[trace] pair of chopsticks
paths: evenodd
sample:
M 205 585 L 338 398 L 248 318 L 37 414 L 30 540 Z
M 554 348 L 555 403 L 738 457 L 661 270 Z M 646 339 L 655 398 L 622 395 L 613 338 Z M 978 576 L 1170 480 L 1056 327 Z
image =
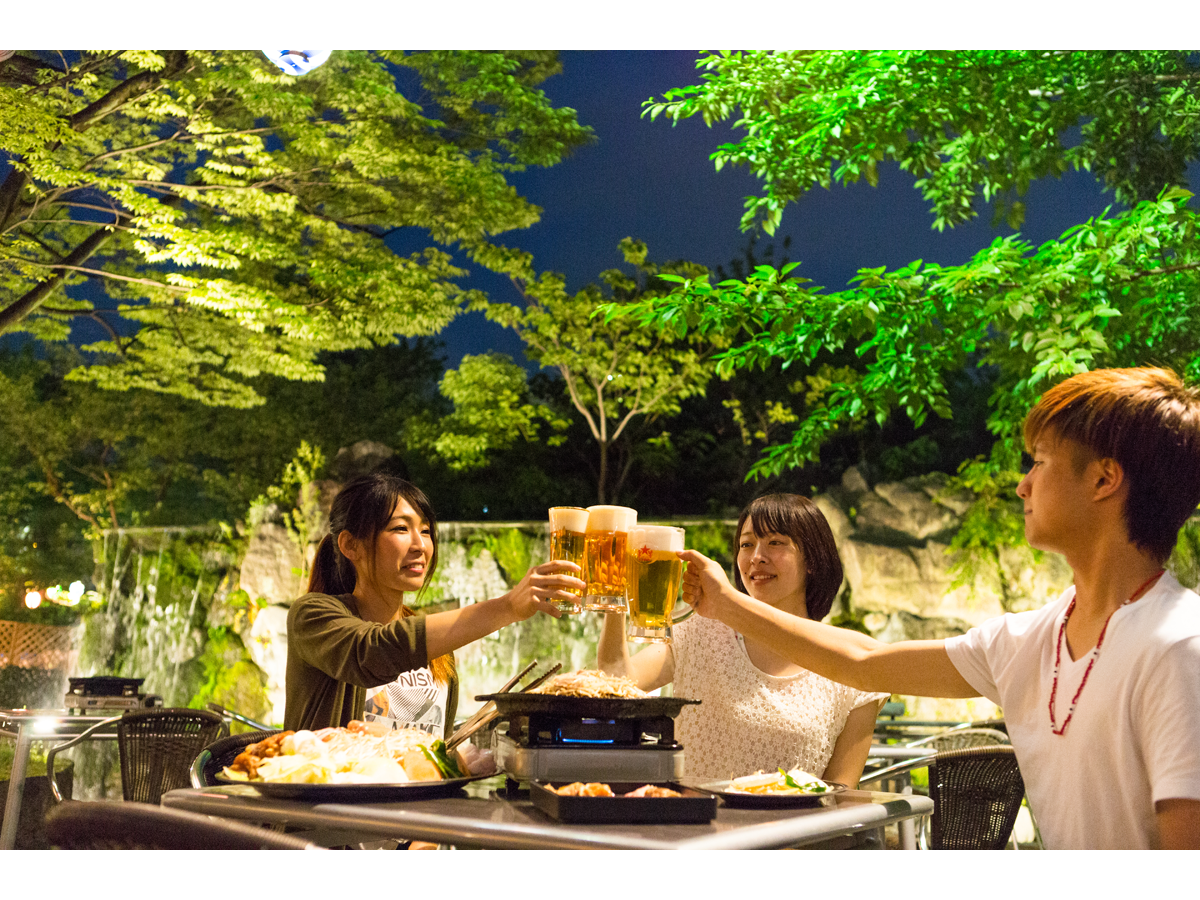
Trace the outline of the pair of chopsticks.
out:
M 494 701 L 488 701 L 446 741 L 446 750 L 451 750 L 497 718 L 498 712 Z M 538 665 L 537 659 L 532 662 L 500 688 L 496 693 L 507 693 L 524 677 Z M 527 692 L 540 685 L 561 669 L 562 663 L 557 663 L 539 677 L 526 685 L 519 692 Z

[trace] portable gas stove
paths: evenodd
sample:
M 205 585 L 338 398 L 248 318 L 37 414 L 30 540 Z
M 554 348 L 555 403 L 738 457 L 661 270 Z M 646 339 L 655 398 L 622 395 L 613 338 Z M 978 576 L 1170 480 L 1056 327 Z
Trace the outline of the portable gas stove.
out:
M 684 749 L 674 738 L 674 719 L 684 705 L 699 702 L 677 698 L 616 699 L 571 697 L 540 694 L 510 693 L 482 696 L 476 699 L 495 700 L 502 723 L 493 734 L 492 746 L 498 768 L 519 781 L 673 781 L 684 774 Z
M 69 712 L 84 712 L 96 710 L 112 710 L 135 709 L 162 705 L 161 697 L 138 692 L 144 678 L 126 678 L 110 676 L 68 678 L 69 688 L 64 700 L 64 705 Z

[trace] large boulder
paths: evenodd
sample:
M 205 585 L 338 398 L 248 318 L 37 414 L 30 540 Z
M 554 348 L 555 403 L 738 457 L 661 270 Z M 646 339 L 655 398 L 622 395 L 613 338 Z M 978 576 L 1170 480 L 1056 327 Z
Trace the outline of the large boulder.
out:
M 240 585 L 253 599 L 266 598 L 271 604 L 288 605 L 303 592 L 302 574 L 305 569 L 305 557 L 300 548 L 283 525 L 272 522 L 263 522 L 253 530 L 240 572 Z

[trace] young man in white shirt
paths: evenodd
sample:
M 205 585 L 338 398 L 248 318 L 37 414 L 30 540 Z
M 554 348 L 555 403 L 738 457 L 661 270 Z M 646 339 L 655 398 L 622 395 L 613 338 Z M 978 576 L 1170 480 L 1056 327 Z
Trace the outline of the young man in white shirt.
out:
M 1074 585 L 1041 610 L 1003 615 L 950 640 L 881 643 L 859 633 L 785 615 L 735 590 L 718 563 L 686 550 L 685 596 L 701 615 L 717 618 L 810 670 L 858 689 L 941 697 L 987 696 L 1003 708 L 1010 736 L 1043 837 L 1050 848 L 1200 848 L 1200 598 L 1163 570 L 1181 527 L 1200 502 L 1200 394 L 1165 369 L 1098 370 L 1074 376 L 1048 391 L 1025 419 L 1025 441 L 1034 463 L 1016 491 L 1024 502 L 1026 536 L 1031 546 L 1063 554 L 1074 572 Z

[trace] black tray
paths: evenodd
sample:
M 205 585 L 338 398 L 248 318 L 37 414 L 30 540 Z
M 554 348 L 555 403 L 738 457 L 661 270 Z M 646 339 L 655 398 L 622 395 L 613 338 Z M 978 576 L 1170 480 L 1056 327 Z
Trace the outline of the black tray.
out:
M 574 716 L 596 718 L 643 718 L 664 717 L 675 718 L 686 704 L 699 704 L 699 700 L 669 697 L 652 697 L 639 699 L 574 697 L 558 695 L 512 692 L 506 693 L 478 695 L 475 700 L 495 702 L 500 717 L 539 715 Z
M 404 783 L 352 784 L 336 784 L 284 783 L 234 780 L 217 773 L 215 779 L 219 784 L 236 785 L 248 785 L 267 797 L 284 800 L 296 800 L 315 803 L 351 803 L 386 802 L 427 799 L 450 796 L 460 792 L 467 783 L 493 776 L 483 775 L 436 781 L 417 781 Z
M 834 782 L 826 782 L 829 790 L 818 793 L 792 794 L 751 794 L 726 790 L 731 782 L 727 780 L 700 785 L 699 789 L 713 794 L 720 798 L 723 804 L 728 807 L 769 809 L 792 808 L 820 805 L 822 799 L 848 790 L 846 785 Z
M 563 796 L 549 790 L 539 782 L 534 781 L 529 784 L 530 798 L 535 807 L 557 821 L 575 824 L 628 824 L 641 823 L 664 824 L 702 824 L 710 822 L 717 814 L 717 799 L 714 795 L 672 782 L 650 782 L 680 792 L 682 797 L 597 797 Z M 607 782 L 614 793 L 619 795 L 639 788 L 646 782 Z M 571 782 L 563 782 L 554 786 L 559 787 Z

